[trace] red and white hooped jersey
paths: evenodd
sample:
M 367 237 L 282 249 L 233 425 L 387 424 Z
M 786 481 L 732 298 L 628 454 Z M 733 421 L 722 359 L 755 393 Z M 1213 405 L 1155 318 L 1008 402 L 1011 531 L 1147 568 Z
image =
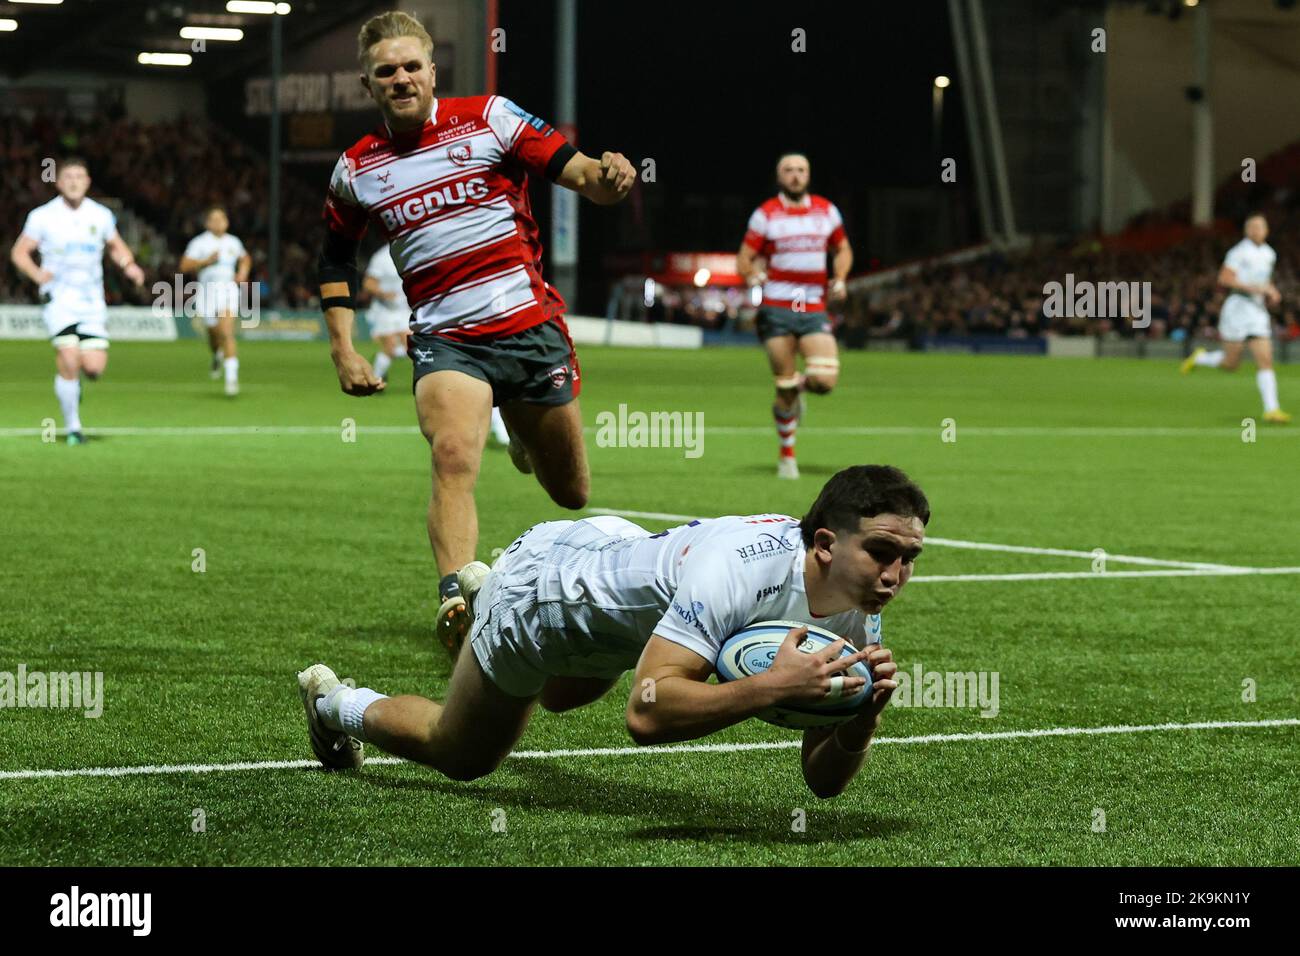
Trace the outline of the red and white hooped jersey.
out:
M 762 289 L 764 305 L 809 312 L 825 311 L 824 296 L 827 277 L 827 251 L 829 246 L 838 246 L 846 237 L 840 212 L 828 199 L 812 194 L 806 194 L 800 202 L 794 203 L 779 195 L 764 202 L 751 215 L 743 243 L 767 261 L 767 280 Z
M 541 275 L 541 246 L 527 191 L 528 173 L 545 174 L 551 161 L 568 145 L 561 134 L 501 96 L 435 99 L 431 117 L 420 131 L 393 135 L 384 124 L 342 154 L 333 172 L 323 214 L 330 229 L 356 241 L 373 222 L 388 242 L 412 310 L 411 329 L 465 339 L 513 334 L 563 314 L 565 303 Z

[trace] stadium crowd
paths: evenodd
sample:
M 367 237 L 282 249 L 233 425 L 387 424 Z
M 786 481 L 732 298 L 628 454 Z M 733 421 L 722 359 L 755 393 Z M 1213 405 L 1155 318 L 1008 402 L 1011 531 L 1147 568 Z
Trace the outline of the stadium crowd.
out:
M 252 278 L 265 282 L 267 271 L 267 232 L 268 180 L 266 160 L 214 124 L 188 119 L 146 124 L 118 115 L 83 121 L 68 115 L 36 116 L 29 120 L 9 115 L 0 125 L 0 156 L 9 175 L 9 186 L 0 197 L 0 234 L 10 243 L 19 234 L 28 211 L 55 195 L 46 158 L 78 155 L 89 163 L 93 198 L 113 197 L 165 237 L 165 247 L 154 249 L 147 243 L 133 251 L 147 274 L 144 290 L 134 290 L 115 268 L 104 269 L 108 304 L 148 304 L 155 280 L 171 281 L 188 240 L 203 230 L 204 208 L 215 203 L 226 207 L 232 233 L 242 239 L 252 258 Z M 318 236 L 323 189 L 313 190 L 290 175 L 282 176 L 281 269 L 284 305 L 304 308 L 311 303 L 316 250 L 311 245 Z M 36 303 L 38 290 L 19 275 L 6 258 L 0 277 L 0 302 Z
M 1278 260 L 1273 279 L 1284 298 L 1273 314 L 1280 336 L 1300 340 L 1300 142 L 1262 162 L 1258 184 L 1226 183 L 1215 194 L 1220 227 L 1209 233 L 1185 230 L 1181 238 L 1146 248 L 1123 241 L 1125 235 L 1169 228 L 1188 221 L 1187 202 L 1139 217 L 1118 240 L 1086 239 L 989 254 L 961 264 L 933 264 L 883 285 L 850 293 L 836 332 L 850 347 L 874 338 L 917 340 L 932 336 L 1037 337 L 1046 333 L 1161 338 L 1212 337 L 1224 294 L 1215 279 L 1226 250 L 1240 238 L 1240 222 L 1255 210 L 1267 215 Z M 186 242 L 201 230 L 204 207 L 219 202 L 228 210 L 231 232 L 243 240 L 253 259 L 252 278 L 265 281 L 267 273 L 267 162 L 216 124 L 188 119 L 146 125 L 118 113 L 89 120 L 63 115 L 6 118 L 0 125 L 0 156 L 8 173 L 7 189 L 0 193 L 0 234 L 10 241 L 18 235 L 27 212 L 54 195 L 46 158 L 79 154 L 90 163 L 93 196 L 114 196 L 165 238 L 165 249 L 144 245 L 134 251 L 147 272 L 144 291 L 131 288 L 116 269 L 104 270 L 109 304 L 148 302 L 154 281 L 171 281 Z M 322 193 L 287 173 L 283 178 L 281 269 L 283 306 L 313 308 L 315 248 Z M 1064 281 L 1068 273 L 1078 282 L 1150 281 L 1152 290 L 1150 327 L 1139 331 L 1121 319 L 1049 317 L 1044 311 L 1044 285 Z M 741 290 L 687 289 L 667 289 L 644 318 L 718 328 L 746 328 L 753 315 Z M 0 269 L 0 301 L 36 303 L 38 291 L 6 261 Z
M 1263 212 L 1270 224 L 1269 242 L 1278 254 L 1273 279 L 1283 300 L 1272 312 L 1277 333 L 1286 339 L 1300 339 L 1300 145 L 1297 141 L 1259 165 L 1259 181 L 1251 185 L 1230 179 L 1215 192 L 1215 208 L 1219 219 L 1213 232 L 1196 232 L 1185 226 L 1191 216 L 1188 201 L 1136 217 L 1120 236 L 1103 240 L 1089 239 L 1037 246 L 1014 252 L 995 252 L 962 264 L 928 266 L 919 273 L 850 296 L 838 334 L 849 340 L 989 335 L 1030 337 L 1048 334 L 1162 338 L 1215 337 L 1219 311 L 1226 293 L 1215 281 L 1227 250 L 1241 239 L 1241 225 L 1249 214 Z M 1044 287 L 1051 282 L 1064 283 L 1068 273 L 1076 282 L 1151 282 L 1151 326 L 1138 330 L 1122 319 L 1049 316 L 1044 311 Z

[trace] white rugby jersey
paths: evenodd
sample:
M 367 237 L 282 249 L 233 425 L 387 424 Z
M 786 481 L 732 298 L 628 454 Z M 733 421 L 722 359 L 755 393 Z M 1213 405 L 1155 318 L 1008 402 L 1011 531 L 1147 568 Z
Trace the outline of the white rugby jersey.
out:
M 36 241 L 41 267 L 54 274 L 51 282 L 41 287 L 41 292 L 49 295 L 51 304 L 70 309 L 103 309 L 105 305 L 103 282 L 103 261 L 105 244 L 116 234 L 115 216 L 106 206 L 86 196 L 74 210 L 60 195 L 29 212 L 21 233 Z
M 220 256 L 216 262 L 199 270 L 197 277 L 200 282 L 205 284 L 215 282 L 233 282 L 237 272 L 238 261 L 246 254 L 245 248 L 240 240 L 228 232 L 219 237 L 210 231 L 205 231 L 189 241 L 183 257 L 201 261 L 215 252 Z
M 1223 264 L 1232 269 L 1240 281 L 1250 284 L 1264 284 L 1270 281 L 1276 260 L 1276 254 L 1272 247 L 1267 243 L 1257 245 L 1248 238 L 1243 238 L 1228 251 Z M 1267 305 L 1263 294 L 1248 294 L 1234 291 L 1229 297 L 1236 296 L 1246 297 L 1262 308 Z
M 385 245 L 376 251 L 370 259 L 365 272 L 365 276 L 375 278 L 382 292 L 394 294 L 396 298 L 392 301 L 387 301 L 374 296 L 370 309 L 391 312 L 409 313 L 410 309 L 405 298 L 401 277 L 393 260 L 389 246 Z
M 854 609 L 819 618 L 810 611 L 804 587 L 804 550 L 797 519 L 782 515 L 752 515 L 699 520 L 653 535 L 628 522 L 618 522 L 622 530 L 611 529 L 610 518 L 585 519 L 567 524 L 541 558 L 536 579 L 537 612 L 543 631 L 519 651 L 550 673 L 618 674 L 635 667 L 645 644 L 654 633 L 713 661 L 727 638 L 750 623 L 778 619 L 818 625 L 844 637 L 858 649 L 881 640 L 881 618 Z M 545 534 L 546 524 L 528 532 Z
M 800 202 L 792 203 L 781 194 L 766 201 L 751 214 L 743 243 L 767 261 L 767 280 L 762 289 L 763 304 L 789 309 L 797 308 L 808 313 L 825 311 L 824 294 L 827 277 L 827 255 L 829 247 L 838 246 L 846 236 L 839 210 L 825 198 L 806 193 Z
M 463 339 L 513 334 L 562 315 L 565 302 L 541 276 L 541 245 L 527 194 L 527 174 L 556 176 L 574 150 L 557 131 L 501 96 L 434 99 L 431 116 L 421 130 L 394 135 L 383 125 L 342 154 L 333 172 L 324 212 L 328 227 L 346 237 L 357 240 L 373 222 L 388 242 L 413 312 L 412 330 Z

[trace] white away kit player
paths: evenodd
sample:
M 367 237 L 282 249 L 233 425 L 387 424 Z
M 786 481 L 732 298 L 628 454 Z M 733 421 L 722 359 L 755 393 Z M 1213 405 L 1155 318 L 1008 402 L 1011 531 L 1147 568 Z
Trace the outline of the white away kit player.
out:
M 410 326 L 410 308 L 404 293 L 402 280 L 392 256 L 391 245 L 386 243 L 371 256 L 365 272 L 363 287 L 372 299 L 366 313 L 366 319 L 372 338 L 380 347 L 372 364 L 375 375 L 386 382 L 392 362 L 407 355 Z M 499 408 L 493 407 L 491 417 L 491 436 L 503 447 L 509 446 L 509 435 Z
M 1224 348 L 1214 351 L 1198 348 L 1182 363 L 1181 370 L 1185 374 L 1200 366 L 1220 368 L 1225 371 L 1235 371 L 1240 364 L 1243 348 L 1248 344 L 1257 369 L 1256 379 L 1264 410 L 1263 421 L 1275 424 L 1289 423 L 1291 416 L 1280 409 L 1276 375 L 1273 365 L 1272 332 L 1268 306 L 1277 304 L 1281 297 L 1271 278 L 1277 254 L 1267 242 L 1268 225 L 1264 215 L 1253 215 L 1247 219 L 1244 228 L 1245 237 L 1228 251 L 1218 277 L 1218 283 L 1229 290 L 1220 312 L 1219 331 Z
M 366 319 L 372 338 L 380 347 L 373 364 L 374 374 L 386 382 L 392 360 L 406 356 L 406 343 L 409 332 L 410 309 L 403 290 L 402 279 L 392 257 L 390 245 L 386 243 L 371 256 L 365 272 L 363 287 L 371 297 L 371 303 L 366 312 Z
M 535 705 L 559 712 L 592 703 L 609 691 L 625 672 L 636 669 L 624 716 L 629 735 L 641 745 L 700 738 L 781 704 L 814 703 L 863 688 L 866 678 L 838 673 L 861 660 L 871 669 L 873 687 L 856 714 L 842 724 L 805 730 L 800 765 L 809 788 L 822 798 L 840 793 L 865 762 L 868 746 L 896 684 L 892 653 L 880 645 L 880 613 L 910 578 L 931 512 L 924 493 L 897 468 L 855 465 L 830 478 L 803 520 L 770 513 L 699 520 L 655 534 L 617 516 L 546 522 L 530 528 L 501 555 L 476 596 L 471 637 L 463 644 L 443 703 L 412 695 L 392 697 L 342 683 L 324 663 L 311 666 L 298 675 L 313 751 L 327 768 L 360 767 L 363 740 L 461 781 L 483 776 L 499 766 L 523 734 Z M 790 621 L 792 626 L 768 671 L 719 685 L 708 683 L 723 643 L 737 631 L 763 620 Z M 796 647 L 813 623 L 842 637 L 827 652 L 801 653 Z M 847 644 L 857 650 L 840 658 Z
M 207 329 L 209 346 L 212 353 L 212 377 L 216 378 L 224 370 L 225 392 L 232 397 L 239 392 L 238 376 L 239 368 L 235 332 L 235 318 L 240 310 L 240 286 L 248 281 L 251 259 L 240 239 L 228 233 L 229 219 L 222 206 L 208 208 L 205 218 L 206 231 L 193 238 L 188 244 L 180 263 L 181 272 L 196 272 L 199 284 L 198 311 Z
M 68 445 L 84 442 L 79 411 L 81 395 L 80 375 L 95 381 L 106 370 L 108 345 L 107 314 L 103 283 L 103 258 L 106 247 L 114 262 L 137 287 L 143 285 L 144 275 L 116 228 L 116 218 L 109 208 L 86 196 L 91 182 L 84 160 L 69 158 L 59 162 L 55 185 L 60 195 L 30 212 L 10 254 L 16 268 L 39 286 L 44 321 L 56 352 L 55 392 L 61 408 Z M 40 255 L 39 266 L 33 258 L 34 252 Z

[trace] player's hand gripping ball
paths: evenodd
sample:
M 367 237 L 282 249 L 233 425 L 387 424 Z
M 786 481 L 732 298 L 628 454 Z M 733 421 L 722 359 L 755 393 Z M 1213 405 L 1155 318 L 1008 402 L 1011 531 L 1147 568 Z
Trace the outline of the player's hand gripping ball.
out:
M 758 675 L 769 670 L 791 627 L 806 627 L 808 632 L 798 648 L 803 654 L 825 649 L 841 640 L 840 636 L 814 625 L 785 621 L 765 621 L 749 625 L 727 639 L 719 653 L 715 666 L 719 681 L 726 682 Z M 777 726 L 793 729 L 803 729 L 841 723 L 857 715 L 872 693 L 872 675 L 866 662 L 858 661 L 841 673 L 846 677 L 851 676 L 866 678 L 863 686 L 846 694 L 833 692 L 817 703 L 788 703 L 768 708 L 757 715 L 760 719 Z M 851 656 L 858 650 L 846 641 L 840 656 Z

